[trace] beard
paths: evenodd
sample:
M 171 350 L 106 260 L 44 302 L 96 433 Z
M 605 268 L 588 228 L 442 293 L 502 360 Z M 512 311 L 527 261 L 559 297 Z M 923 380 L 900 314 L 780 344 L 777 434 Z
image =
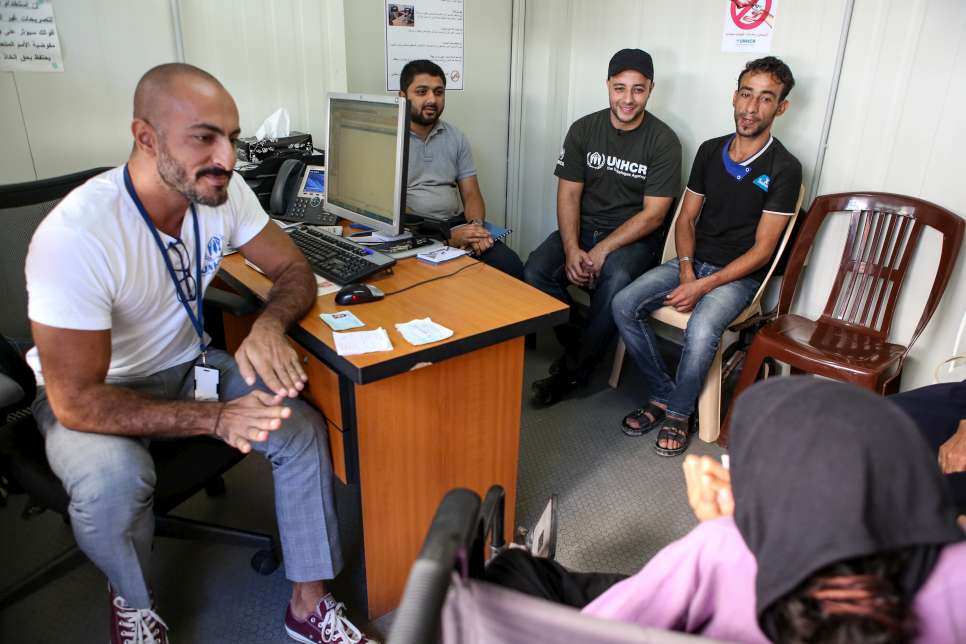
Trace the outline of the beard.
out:
M 220 176 L 230 176 L 231 172 L 215 167 L 205 168 L 196 173 L 194 181 L 189 180 L 186 168 L 174 159 L 162 138 L 159 142 L 159 152 L 157 164 L 158 173 L 162 180 L 168 187 L 182 195 L 192 203 L 213 207 L 221 206 L 228 200 L 228 182 L 223 186 L 214 186 L 207 192 L 202 192 L 198 184 L 205 175 Z
M 646 106 L 642 106 L 634 111 L 631 115 L 627 116 L 624 115 L 616 104 L 611 104 L 610 108 L 613 116 L 621 123 L 631 123 L 642 116 Z
M 734 117 L 737 134 L 742 137 L 754 138 L 760 135 L 769 129 L 774 119 L 774 115 L 768 118 L 763 118 L 753 124 L 750 130 L 743 131 L 740 122 L 741 115 L 736 113 Z
M 410 111 L 411 121 L 424 126 L 430 126 L 436 123 L 439 119 L 443 111 L 437 106 L 435 113 L 430 117 L 424 116 L 421 108 L 418 109 L 414 107 Z

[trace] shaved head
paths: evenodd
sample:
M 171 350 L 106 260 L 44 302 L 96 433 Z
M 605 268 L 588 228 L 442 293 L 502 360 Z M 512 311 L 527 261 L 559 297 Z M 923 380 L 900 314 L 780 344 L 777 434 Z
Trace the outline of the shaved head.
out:
M 163 120 L 163 115 L 172 100 L 183 98 L 193 90 L 208 94 L 219 93 L 228 94 L 220 82 L 209 73 L 197 67 L 183 63 L 166 63 L 155 67 L 146 72 L 139 81 L 134 94 L 133 115 L 134 119 L 142 119 L 158 126 Z

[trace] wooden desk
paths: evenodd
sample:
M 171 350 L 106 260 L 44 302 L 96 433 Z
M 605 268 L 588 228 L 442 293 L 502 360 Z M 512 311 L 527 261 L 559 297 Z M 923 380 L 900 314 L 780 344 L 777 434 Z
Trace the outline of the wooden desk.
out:
M 567 305 L 468 256 L 434 267 L 411 258 L 399 261 L 392 272 L 369 280 L 387 293 L 465 268 L 457 274 L 420 285 L 380 301 L 347 307 L 335 305 L 333 293 L 319 297 L 311 312 L 290 332 L 310 377 L 306 395 L 326 416 L 334 471 L 347 486 L 358 486 L 363 540 L 364 596 L 371 619 L 396 608 L 410 567 L 419 550 L 439 501 L 453 487 L 467 487 L 482 495 L 491 484 L 501 484 L 506 491 L 506 507 L 511 510 L 505 528 L 512 531 L 518 459 L 523 363 L 523 335 L 567 320 Z M 364 329 L 385 328 L 395 350 L 341 358 L 336 354 L 331 330 L 319 318 L 319 314 L 348 308 L 367 325 Z M 239 292 L 249 292 L 264 300 L 272 283 L 246 265 L 239 255 L 223 259 L 220 276 Z M 406 342 L 393 325 L 428 316 L 455 333 L 443 342 L 415 347 Z M 252 320 L 230 322 L 226 317 L 226 339 L 231 350 L 243 339 Z

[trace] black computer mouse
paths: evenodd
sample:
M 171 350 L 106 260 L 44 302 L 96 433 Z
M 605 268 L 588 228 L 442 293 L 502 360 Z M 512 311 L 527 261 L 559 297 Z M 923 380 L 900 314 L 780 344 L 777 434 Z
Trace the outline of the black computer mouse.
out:
M 346 305 L 357 304 L 379 300 L 383 298 L 385 294 L 377 287 L 362 283 L 352 283 L 346 285 L 339 290 L 335 297 L 335 303 L 342 305 Z

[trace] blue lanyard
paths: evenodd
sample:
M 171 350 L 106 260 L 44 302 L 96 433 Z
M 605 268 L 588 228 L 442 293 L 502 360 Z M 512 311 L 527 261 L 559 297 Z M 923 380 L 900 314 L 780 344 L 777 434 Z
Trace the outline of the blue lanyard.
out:
M 196 303 L 197 315 L 192 310 L 188 302 L 188 297 L 182 289 L 166 248 L 155 225 L 149 216 L 137 194 L 130 176 L 128 167 L 125 163 L 123 175 L 125 186 L 140 214 L 151 232 L 160 251 L 179 298 L 199 338 L 199 345 L 203 361 L 206 353 L 206 345 L 204 339 L 201 269 L 202 258 L 201 254 L 200 233 L 196 209 L 193 202 L 190 206 L 192 216 L 196 251 Z M 190 256 L 189 265 L 185 270 L 190 270 Z

